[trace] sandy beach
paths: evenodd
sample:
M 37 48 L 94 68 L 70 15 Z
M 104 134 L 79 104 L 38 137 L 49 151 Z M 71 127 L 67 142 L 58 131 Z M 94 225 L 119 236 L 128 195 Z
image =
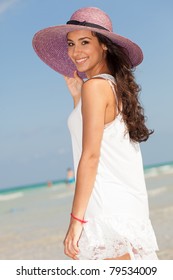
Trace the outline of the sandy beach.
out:
M 4 194 L 0 194 L 0 222 L 1 226 L 0 235 L 0 260 L 10 260 L 63 260 L 68 259 L 63 252 L 63 241 L 68 225 L 73 194 L 73 189 L 68 187 L 64 184 L 60 184 L 49 187 L 45 187 L 33 190 L 27 190 Z M 152 174 L 146 175 L 146 182 L 149 196 L 150 216 L 156 234 L 159 247 L 158 258 L 164 260 L 172 260 L 173 258 L 173 199 L 173 172 L 167 172 L 163 174 Z

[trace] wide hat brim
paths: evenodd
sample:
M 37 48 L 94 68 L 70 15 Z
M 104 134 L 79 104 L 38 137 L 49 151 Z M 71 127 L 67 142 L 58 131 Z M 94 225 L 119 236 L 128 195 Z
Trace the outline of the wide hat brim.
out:
M 67 51 L 68 46 L 67 43 L 67 33 L 76 30 L 88 30 L 97 32 L 107 37 L 115 43 L 123 47 L 127 54 L 131 63 L 131 68 L 135 67 L 141 63 L 143 59 L 143 55 L 142 51 L 139 46 L 130 40 L 126 38 L 115 33 L 104 30 L 89 27 L 85 26 L 78 26 L 69 24 L 67 25 L 54 26 L 46 28 L 36 33 L 33 38 L 32 44 L 35 51 L 42 61 L 59 73 L 65 76 L 72 77 L 74 76 L 74 71 L 77 70 L 76 67 L 69 57 Z M 86 78 L 85 73 L 79 73 L 81 78 Z

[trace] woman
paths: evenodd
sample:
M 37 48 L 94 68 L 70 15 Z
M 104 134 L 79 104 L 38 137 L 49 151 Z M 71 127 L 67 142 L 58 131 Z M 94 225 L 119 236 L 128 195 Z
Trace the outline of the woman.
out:
M 68 123 L 71 134 L 72 140 L 76 185 L 69 228 L 64 241 L 65 254 L 74 259 L 111 259 L 115 260 L 124 259 L 156 259 L 157 244 L 149 217 L 147 193 L 144 178 L 142 161 L 139 142 L 146 141 L 152 132 L 146 127 L 143 110 L 138 99 L 139 87 L 136 83 L 133 74 L 134 67 L 141 63 L 143 58 L 141 49 L 132 41 L 113 32 L 110 18 L 104 12 L 97 8 L 90 7 L 80 9 L 76 11 L 66 25 L 51 27 L 40 31 L 34 36 L 33 45 L 36 52 L 43 61 L 55 70 L 64 75 L 66 82 L 74 101 L 74 109 L 69 118 Z

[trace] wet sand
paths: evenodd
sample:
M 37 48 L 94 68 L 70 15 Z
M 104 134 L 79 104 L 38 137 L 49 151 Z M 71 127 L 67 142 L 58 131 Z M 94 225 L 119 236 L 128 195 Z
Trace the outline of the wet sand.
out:
M 4 259 L 9 260 L 14 259 L 18 260 L 19 259 L 27 260 L 34 259 L 42 260 L 49 259 L 67 259 L 63 253 L 63 246 L 62 244 L 69 220 L 68 219 L 72 201 L 73 193 L 72 189 L 67 189 L 64 184 L 49 188 L 45 188 L 36 190 L 26 191 L 21 194 L 17 197 L 13 199 L 0 201 L 1 206 L 0 207 L 0 222 L 1 226 L 0 237 L 1 242 L 0 251 L 0 259 Z
M 0 195 L 0 223 L 1 227 L 0 234 L 0 259 L 9 260 L 63 260 L 68 259 L 63 252 L 63 240 L 69 223 L 71 206 L 73 195 L 73 189 L 68 187 L 64 184 L 56 185 L 49 188 L 47 187 L 39 189 L 31 190 L 6 195 Z M 173 201 L 173 174 L 161 174 L 161 175 L 146 178 L 149 199 L 150 211 L 150 216 L 156 235 L 160 250 L 158 254 L 159 259 L 168 260 L 173 260 Z

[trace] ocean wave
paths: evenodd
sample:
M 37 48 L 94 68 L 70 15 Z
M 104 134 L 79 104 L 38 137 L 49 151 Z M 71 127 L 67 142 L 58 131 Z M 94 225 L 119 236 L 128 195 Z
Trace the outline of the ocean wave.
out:
M 59 199 L 68 197 L 73 195 L 75 193 L 71 192 L 64 192 L 59 194 L 49 197 L 51 198 L 49 199 Z
M 144 170 L 145 174 L 145 178 L 156 177 L 159 175 L 166 174 L 164 175 L 169 174 L 173 174 L 173 165 L 171 165 L 167 164 L 169 165 L 164 165 L 156 167 L 152 167 Z
M 166 186 L 162 187 L 156 189 L 148 190 L 148 195 L 151 196 L 156 196 L 161 194 L 165 192 L 167 192 L 167 190 L 168 190 Z
M 7 201 L 19 198 L 23 196 L 23 193 L 22 192 L 18 192 L 16 193 L 6 194 L 0 195 L 0 201 Z

